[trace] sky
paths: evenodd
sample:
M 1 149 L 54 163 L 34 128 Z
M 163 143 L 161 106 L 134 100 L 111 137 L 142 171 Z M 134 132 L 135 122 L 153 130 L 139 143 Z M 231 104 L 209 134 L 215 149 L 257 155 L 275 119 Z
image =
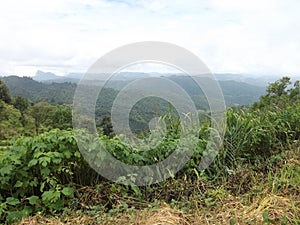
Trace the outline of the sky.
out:
M 73 72 L 86 72 L 91 65 L 104 54 L 118 47 L 135 42 L 144 41 L 162 41 L 172 43 L 183 47 L 197 55 L 209 68 L 214 73 L 243 73 L 257 75 L 300 75 L 300 0 L 294 0 L 135 0 L 29 0 L 25 1 L 11 0 L 1 2 L 0 13 L 0 75 L 6 75 L 33 76 L 37 70 L 52 72 L 61 75 Z

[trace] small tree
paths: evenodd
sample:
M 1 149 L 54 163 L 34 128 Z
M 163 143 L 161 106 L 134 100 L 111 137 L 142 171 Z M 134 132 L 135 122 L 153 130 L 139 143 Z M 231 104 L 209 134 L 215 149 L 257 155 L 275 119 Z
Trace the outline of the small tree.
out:
M 261 97 L 259 102 L 254 103 L 253 106 L 254 109 L 258 108 L 262 109 L 263 108 L 272 109 L 285 108 L 285 107 L 290 105 L 290 106 L 295 104 L 295 103 L 300 101 L 300 92 L 299 81 L 296 81 L 291 89 L 288 89 L 288 86 L 292 84 L 291 79 L 288 77 L 282 77 L 282 78 L 274 82 L 269 84 L 266 90 L 267 94 Z
M 281 79 L 274 82 L 275 83 L 270 83 L 268 87 L 267 88 L 267 96 L 269 97 L 274 96 L 278 98 L 278 97 L 285 96 L 288 94 L 287 88 L 291 83 L 290 78 L 288 77 L 282 77 Z
M 107 136 L 111 138 L 114 136 L 113 126 L 112 125 L 111 120 L 109 116 L 104 116 L 101 121 L 100 126 L 102 130 L 102 133 Z

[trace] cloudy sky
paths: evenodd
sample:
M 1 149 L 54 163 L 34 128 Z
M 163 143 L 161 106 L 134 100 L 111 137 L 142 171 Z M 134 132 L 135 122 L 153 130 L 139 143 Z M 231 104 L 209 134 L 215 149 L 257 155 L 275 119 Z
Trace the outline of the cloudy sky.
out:
M 0 75 L 6 75 L 13 74 L 31 76 L 38 70 L 54 72 L 60 75 L 72 72 L 85 72 L 92 63 L 97 59 L 114 48 L 137 41 L 164 41 L 179 45 L 195 53 L 215 73 L 220 72 L 243 73 L 262 75 L 300 75 L 300 0 L 135 0 L 29 0 L 25 1 L 11 0 L 1 2 L 0 13 Z

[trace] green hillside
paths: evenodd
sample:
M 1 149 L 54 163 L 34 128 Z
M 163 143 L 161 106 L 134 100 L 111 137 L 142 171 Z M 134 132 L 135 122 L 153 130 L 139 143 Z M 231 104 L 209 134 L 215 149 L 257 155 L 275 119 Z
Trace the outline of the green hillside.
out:
M 12 96 L 21 96 L 26 98 L 30 100 L 31 102 L 36 103 L 41 101 L 45 101 L 51 103 L 61 104 L 66 103 L 72 103 L 74 93 L 76 88 L 76 84 L 72 83 L 55 83 L 47 84 L 36 81 L 28 77 L 9 76 L 0 78 L 5 83 L 9 90 Z
M 9 89 L 12 96 L 21 96 L 27 98 L 32 102 L 47 101 L 47 102 L 60 104 L 65 103 L 72 103 L 74 93 L 76 88 L 76 84 L 71 82 L 59 83 L 44 83 L 38 82 L 28 77 L 9 76 L 1 78 Z M 260 96 L 265 93 L 265 88 L 256 86 L 241 82 L 231 81 L 219 81 L 220 85 L 223 92 L 226 103 L 228 106 L 237 105 L 249 105 L 258 100 Z M 189 77 L 181 76 L 173 76 L 169 78 L 174 81 L 184 88 L 193 98 L 198 106 L 201 103 L 205 105 L 203 98 L 204 98 L 203 94 L 195 84 Z M 119 90 L 127 84 L 131 80 L 123 81 L 116 80 L 109 82 L 108 87 Z

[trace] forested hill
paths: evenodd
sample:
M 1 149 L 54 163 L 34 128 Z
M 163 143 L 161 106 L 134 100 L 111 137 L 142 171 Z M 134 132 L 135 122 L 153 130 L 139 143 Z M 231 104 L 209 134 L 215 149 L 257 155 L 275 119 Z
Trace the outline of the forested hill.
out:
M 35 103 L 37 102 L 44 101 L 51 103 L 55 103 L 59 104 L 66 103 L 72 103 L 75 90 L 77 85 L 74 83 L 69 82 L 61 83 L 44 83 L 36 81 L 29 77 L 7 76 L 9 77 L 1 77 L 0 79 L 4 81 L 8 88 L 12 96 L 21 96 L 26 98 Z M 261 95 L 265 94 L 265 88 L 241 82 L 233 81 L 219 81 L 224 95 L 225 99 L 227 105 L 249 105 L 258 100 Z M 198 96 L 203 99 L 203 94 L 188 77 L 180 76 L 175 76 L 171 77 L 168 77 L 177 83 L 185 89 L 193 98 L 197 98 Z M 120 84 L 120 81 L 112 81 L 109 85 L 109 87 L 119 89 L 131 80 L 129 80 Z
M 38 82 L 29 77 L 7 76 L 9 77 L 4 77 L 0 78 L 5 83 L 9 90 L 12 96 L 21 96 L 26 98 L 32 102 L 36 103 L 41 101 L 45 101 L 51 103 L 63 104 L 64 103 L 72 103 L 75 90 L 77 85 L 73 83 L 49 83 L 49 84 Z
M 233 80 L 226 80 L 228 81 L 218 80 L 223 93 L 227 106 L 240 105 L 250 105 L 259 100 L 260 96 L 265 95 L 265 87 L 257 86 L 242 82 L 238 82 Z M 170 79 L 174 81 L 187 91 L 191 96 L 199 96 L 203 95 L 203 94 L 196 84 L 189 77 L 183 76 L 171 76 Z

